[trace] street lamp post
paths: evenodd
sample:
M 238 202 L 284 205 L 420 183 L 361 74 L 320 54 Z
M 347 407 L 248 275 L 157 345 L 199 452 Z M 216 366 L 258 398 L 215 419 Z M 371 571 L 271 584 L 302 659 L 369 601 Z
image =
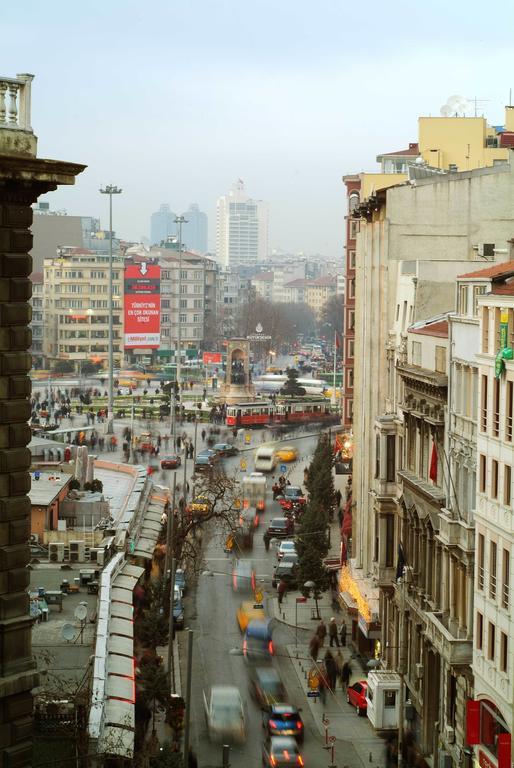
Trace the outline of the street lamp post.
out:
M 188 222 L 183 215 L 181 215 L 176 217 L 174 221 L 178 226 L 179 265 L 178 296 L 178 305 L 177 309 L 178 315 L 177 338 L 176 351 L 176 380 L 180 388 L 181 380 L 181 343 L 182 337 L 181 333 L 180 312 L 182 280 L 182 225 Z
M 100 193 L 109 195 L 109 296 L 108 339 L 108 404 L 107 427 L 107 433 L 112 434 L 114 431 L 113 419 L 114 420 L 113 408 L 114 392 L 114 358 L 113 335 L 113 252 L 112 235 L 113 231 L 112 226 L 112 196 L 116 194 L 121 194 L 122 189 L 111 184 L 99 189 Z

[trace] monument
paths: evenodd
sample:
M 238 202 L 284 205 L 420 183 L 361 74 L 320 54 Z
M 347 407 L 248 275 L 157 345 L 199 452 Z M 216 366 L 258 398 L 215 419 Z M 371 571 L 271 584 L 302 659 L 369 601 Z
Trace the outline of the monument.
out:
M 227 357 L 225 377 L 225 383 L 221 386 L 220 398 L 228 404 L 241 403 L 251 401 L 255 398 L 255 389 L 251 382 L 250 367 L 250 344 L 248 340 L 243 338 L 232 338 L 227 343 Z

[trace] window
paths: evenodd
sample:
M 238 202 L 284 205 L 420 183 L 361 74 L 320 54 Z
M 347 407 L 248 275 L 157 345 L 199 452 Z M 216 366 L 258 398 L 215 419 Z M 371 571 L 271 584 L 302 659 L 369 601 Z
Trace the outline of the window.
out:
M 511 501 L 512 473 L 510 465 L 504 464 L 504 475 L 503 502 L 505 506 L 511 506 Z
M 502 567 L 502 585 L 501 604 L 503 608 L 508 609 L 509 605 L 510 577 L 510 550 L 503 548 Z
M 484 571 L 485 549 L 485 539 L 483 534 L 478 534 L 477 549 L 477 588 L 482 591 L 484 588 Z
M 500 418 L 499 414 L 500 402 L 500 380 L 495 377 L 493 381 L 493 402 L 492 425 L 492 433 L 494 437 L 499 437 L 499 426 Z
M 396 698 L 397 692 L 394 690 L 384 690 L 384 708 L 396 708 Z
M 482 314 L 482 353 L 489 353 L 489 308 L 485 307 L 484 306 Z
M 482 379 L 481 394 L 481 412 L 480 425 L 483 432 L 487 431 L 487 412 L 488 390 L 488 378 L 487 374 L 483 374 L 481 378 Z
M 479 296 L 483 295 L 486 290 L 486 286 L 473 286 L 473 313 L 474 317 L 478 317 L 479 313 L 478 300 Z
M 491 464 L 491 498 L 496 499 L 498 498 L 498 479 L 499 465 L 497 460 L 492 459 Z
M 349 298 L 355 298 L 355 278 L 352 278 L 348 280 L 348 294 Z
M 435 368 L 436 372 L 442 373 L 446 373 L 446 347 L 442 346 L 435 346 Z
M 506 406 L 505 427 L 505 440 L 512 443 L 512 429 L 513 407 L 513 394 L 514 394 L 512 381 L 507 380 L 506 385 L 506 401 L 505 408 Z
M 359 204 L 360 200 L 360 195 L 356 192 L 351 192 L 348 198 L 348 209 L 349 213 L 352 213 L 356 208 Z
M 375 447 L 375 478 L 380 478 L 380 436 L 376 434 Z
M 386 456 L 386 478 L 387 482 L 394 482 L 396 477 L 396 439 L 395 435 L 387 435 L 386 444 L 387 455 Z
M 355 328 L 355 310 L 349 310 L 348 315 L 348 326 L 349 330 L 354 330 Z
M 348 342 L 348 357 L 350 358 L 354 358 L 354 353 L 355 343 L 353 339 L 349 339 Z
M 496 600 L 497 576 L 497 546 L 496 542 L 491 541 L 490 544 L 489 567 L 489 596 L 492 600 Z
M 476 625 L 476 647 L 479 651 L 483 649 L 483 615 L 477 610 Z
M 463 315 L 468 315 L 468 285 L 459 285 L 458 309 L 459 313 Z
M 187 315 L 183 313 L 182 312 L 179 316 L 179 322 L 185 324 L 187 321 Z
M 349 269 L 354 270 L 356 267 L 356 252 L 354 249 L 350 249 L 348 253 L 349 253 L 348 257 L 349 265 L 348 263 Z
M 412 366 L 421 366 L 421 342 L 412 341 Z
M 347 388 L 353 388 L 354 382 L 354 372 L 353 368 L 349 368 L 347 372 Z
M 187 299 L 180 299 L 180 309 L 186 309 L 188 305 L 188 303 Z
M 395 549 L 394 545 L 395 529 L 395 521 L 393 515 L 388 515 L 386 518 L 386 526 L 385 567 L 393 567 L 394 563 Z
M 495 626 L 492 622 L 488 622 L 488 646 L 487 650 L 488 654 L 488 659 L 493 662 L 495 658 L 495 652 L 496 630 Z
M 360 221 L 356 220 L 351 220 L 350 223 L 350 232 L 349 236 L 351 240 L 355 239 L 360 230 Z
M 501 632 L 500 641 L 500 671 L 504 672 L 508 672 L 508 640 L 507 635 L 503 632 Z
M 187 294 L 188 291 L 187 290 L 188 286 L 186 285 L 181 285 L 180 288 L 180 293 L 183 294 Z
M 486 487 L 486 456 L 480 453 L 479 470 L 479 486 L 480 492 L 485 493 Z
M 170 303 L 169 299 L 162 299 L 161 302 L 161 307 L 164 309 L 169 309 L 170 307 Z
M 162 313 L 161 318 L 162 323 L 168 323 L 169 321 L 169 315 L 167 314 L 163 314 Z
M 187 270 L 181 270 L 180 273 L 180 279 L 187 279 L 188 275 Z

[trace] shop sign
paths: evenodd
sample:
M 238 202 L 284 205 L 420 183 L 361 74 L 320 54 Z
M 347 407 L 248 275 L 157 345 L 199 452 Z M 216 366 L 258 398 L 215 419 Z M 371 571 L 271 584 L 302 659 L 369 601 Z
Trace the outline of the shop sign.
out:
M 160 348 L 160 266 L 156 264 L 140 263 L 126 264 L 124 272 L 124 345 L 126 349 L 143 348 Z
M 479 752 L 479 764 L 481 768 L 497 768 L 496 761 L 491 759 L 480 749 Z
M 376 640 L 381 638 L 380 626 L 379 622 L 368 622 L 359 612 L 358 619 L 358 626 L 363 635 L 368 639 Z
M 221 353 L 209 352 L 203 352 L 203 364 L 218 364 L 222 363 L 222 357 Z

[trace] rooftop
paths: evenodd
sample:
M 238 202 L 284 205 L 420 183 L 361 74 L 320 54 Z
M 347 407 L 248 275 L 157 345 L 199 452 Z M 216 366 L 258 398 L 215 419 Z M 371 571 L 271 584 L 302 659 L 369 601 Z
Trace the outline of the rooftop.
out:
M 31 488 L 28 495 L 33 506 L 48 506 L 53 501 L 72 478 L 72 476 L 58 472 L 40 472 L 39 480 L 34 480 L 34 474 L 32 474 L 32 481 Z
M 419 144 L 415 142 L 412 142 L 407 149 L 396 151 L 391 152 L 383 153 L 377 156 L 377 161 L 380 162 L 380 159 L 384 157 L 397 157 L 412 156 L 416 157 L 420 154 L 419 149 Z
M 435 317 L 416 322 L 407 329 L 409 333 L 431 336 L 442 338 L 448 338 L 448 320 L 446 315 L 439 315 Z
M 483 269 L 459 275 L 457 279 L 481 279 L 486 280 L 514 275 L 514 261 L 510 261 L 483 268 Z
M 274 278 L 274 274 L 271 270 L 267 272 L 262 272 L 255 275 L 252 279 L 252 280 L 257 281 L 267 282 L 268 281 L 272 282 Z

